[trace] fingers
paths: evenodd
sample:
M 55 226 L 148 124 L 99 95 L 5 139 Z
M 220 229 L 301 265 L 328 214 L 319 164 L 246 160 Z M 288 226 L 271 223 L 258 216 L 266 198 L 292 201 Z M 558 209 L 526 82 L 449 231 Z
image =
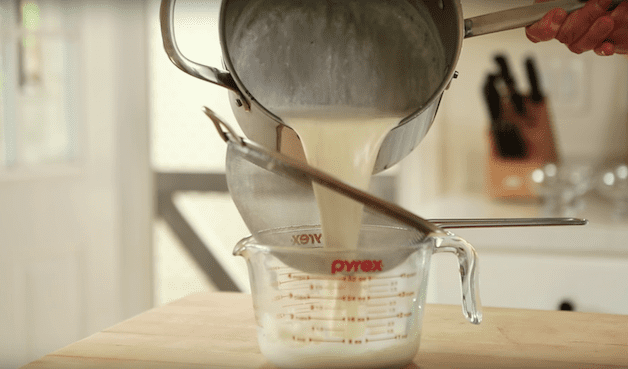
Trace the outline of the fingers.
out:
M 595 54 L 606 56 L 616 54 L 628 54 L 628 2 L 622 2 L 610 15 L 610 19 L 613 21 L 614 27 L 612 32 L 605 39 L 605 40 L 594 48 Z
M 606 14 L 606 10 L 611 5 L 611 0 L 589 0 L 582 9 L 575 11 L 569 15 L 561 27 L 556 38 L 562 43 L 570 45 L 585 35 L 589 29 L 595 22 L 598 18 Z M 600 39 L 598 43 L 602 43 L 603 39 Z
M 540 21 L 526 28 L 526 37 L 534 43 L 556 39 L 563 43 L 573 52 L 579 54 L 591 50 L 600 55 L 628 54 L 628 1 L 623 1 L 611 12 L 607 11 L 612 0 L 589 0 L 583 8 L 570 14 L 561 9 L 554 9 L 546 14 Z M 544 2 L 553 0 L 535 0 L 536 3 Z
M 614 52 L 620 54 L 628 54 L 628 1 L 624 1 L 612 12 L 610 16 L 613 21 L 615 25 L 613 33 L 608 37 L 609 41 L 614 45 Z
M 597 19 L 584 35 L 575 42 L 566 46 L 573 52 L 579 54 L 597 48 L 601 48 L 602 56 L 609 52 L 612 53 L 607 44 L 602 49 L 602 45 L 606 44 L 605 40 L 610 36 L 614 29 L 614 23 L 610 16 L 604 16 Z
M 613 39 L 612 37 L 611 42 L 614 46 L 614 52 L 617 54 L 628 54 L 628 29 L 622 29 L 624 30 L 616 31 L 613 35 Z
M 613 10 L 610 16 L 613 20 L 615 22 L 616 28 L 623 28 L 628 27 L 628 1 L 623 1 Z
M 597 55 L 602 56 L 608 56 L 612 55 L 616 52 L 614 46 L 611 42 L 605 41 L 599 46 L 594 49 L 594 51 Z
M 547 13 L 540 21 L 530 26 L 526 27 L 526 35 L 530 41 L 537 43 L 538 42 L 553 40 L 557 35 L 563 23 L 567 18 L 567 14 L 563 9 L 557 8 Z

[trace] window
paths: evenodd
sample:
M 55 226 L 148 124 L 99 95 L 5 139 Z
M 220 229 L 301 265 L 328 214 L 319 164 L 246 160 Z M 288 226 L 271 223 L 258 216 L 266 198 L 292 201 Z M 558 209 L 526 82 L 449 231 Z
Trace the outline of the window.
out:
M 79 155 L 78 140 L 78 124 L 80 104 L 78 91 L 78 50 L 77 35 L 72 33 L 74 19 L 71 9 L 56 1 L 30 1 L 20 0 L 1 3 L 0 8 L 1 21 L 0 26 L 0 169 L 5 172 L 17 169 L 28 169 L 54 164 L 67 164 L 76 161 Z

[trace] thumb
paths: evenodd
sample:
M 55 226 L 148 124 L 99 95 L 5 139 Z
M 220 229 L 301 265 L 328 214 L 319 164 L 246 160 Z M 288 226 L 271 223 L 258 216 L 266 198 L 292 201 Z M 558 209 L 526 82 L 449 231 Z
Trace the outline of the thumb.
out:
M 555 38 L 567 17 L 567 12 L 559 7 L 550 11 L 539 21 L 527 27 L 526 28 L 526 35 L 530 41 L 535 42 L 549 41 Z

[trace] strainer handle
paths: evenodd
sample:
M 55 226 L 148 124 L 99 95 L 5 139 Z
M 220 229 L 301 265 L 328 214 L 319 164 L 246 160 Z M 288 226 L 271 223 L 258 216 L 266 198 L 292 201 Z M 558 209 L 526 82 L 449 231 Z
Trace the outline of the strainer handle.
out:
M 455 253 L 459 260 L 462 292 L 462 307 L 463 313 L 467 320 L 474 324 L 479 324 L 482 319 L 481 305 L 480 301 L 478 271 L 478 256 L 473 246 L 463 239 L 457 236 L 451 234 L 436 236 L 436 244 L 434 253 L 445 252 Z

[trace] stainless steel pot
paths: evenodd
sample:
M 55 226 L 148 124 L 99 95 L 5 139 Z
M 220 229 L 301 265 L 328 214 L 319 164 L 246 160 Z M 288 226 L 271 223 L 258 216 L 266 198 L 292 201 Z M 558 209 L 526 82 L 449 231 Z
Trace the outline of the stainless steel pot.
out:
M 536 4 L 463 20 L 462 9 L 459 0 L 424 1 L 418 0 L 398 0 L 417 9 L 423 3 L 422 10 L 426 7 L 437 29 L 444 49 L 446 70 L 441 82 L 429 98 L 414 105 L 407 115 L 386 137 L 379 152 L 374 171 L 376 173 L 390 167 L 401 160 L 413 150 L 427 133 L 432 124 L 444 91 L 457 75 L 455 68 L 459 58 L 464 38 L 526 26 L 538 20 L 551 9 L 560 7 L 569 12 L 581 8 L 585 1 L 575 0 L 562 0 Z M 175 39 L 173 14 L 176 0 L 162 0 L 160 12 L 161 29 L 165 49 L 172 62 L 183 71 L 195 77 L 228 88 L 233 112 L 245 135 L 254 141 L 270 149 L 294 156 L 300 156 L 294 150 L 302 150 L 298 137 L 292 129 L 285 124 L 280 117 L 263 105 L 251 92 L 252 90 L 263 91 L 265 86 L 253 86 L 257 78 L 247 78 L 248 86 L 243 81 L 248 70 L 236 70 L 232 55 L 239 50 L 233 50 L 234 29 L 247 26 L 241 16 L 247 7 L 254 6 L 260 0 L 223 0 L 219 18 L 219 26 L 220 38 L 226 71 L 196 63 L 185 58 L 179 51 Z M 368 2 L 381 3 L 381 0 L 359 0 L 358 5 L 362 6 Z M 273 1 L 265 1 L 265 5 L 272 5 Z M 617 5 L 621 0 L 614 0 Z

